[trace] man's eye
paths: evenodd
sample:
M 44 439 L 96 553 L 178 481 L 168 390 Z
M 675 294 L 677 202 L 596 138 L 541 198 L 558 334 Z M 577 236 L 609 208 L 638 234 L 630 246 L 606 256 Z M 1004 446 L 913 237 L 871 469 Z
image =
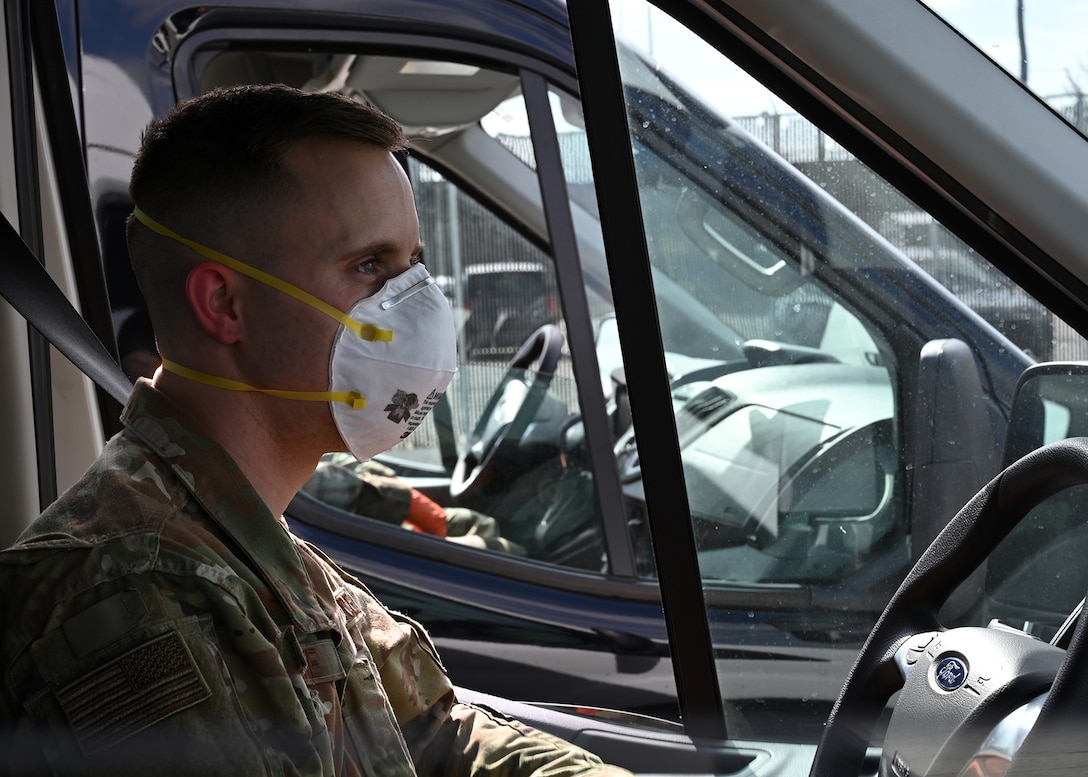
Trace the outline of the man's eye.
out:
M 357 264 L 357 270 L 362 273 L 369 274 L 374 274 L 376 271 L 374 260 L 366 260 Z

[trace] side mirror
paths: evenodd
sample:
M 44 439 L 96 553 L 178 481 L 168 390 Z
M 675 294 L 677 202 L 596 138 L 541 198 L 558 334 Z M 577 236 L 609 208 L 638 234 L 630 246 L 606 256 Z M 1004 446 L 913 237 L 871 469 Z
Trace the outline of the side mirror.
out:
M 622 370 L 623 365 L 619 339 L 618 326 L 614 312 L 605 316 L 598 322 L 595 346 L 603 393 L 606 399 L 612 398 L 615 387 L 613 383 L 612 376 L 617 369 Z
M 624 369 L 620 350 L 618 328 L 614 314 L 610 314 L 599 320 L 596 341 L 596 349 L 604 396 L 614 402 L 615 408 L 612 418 L 613 441 L 617 441 L 631 426 L 631 415 Z
M 1034 365 L 1025 370 L 1019 381 L 1014 395 L 1003 455 L 1003 466 L 1007 466 L 1027 454 L 1051 442 L 1071 437 L 1088 436 L 1088 362 L 1055 362 Z

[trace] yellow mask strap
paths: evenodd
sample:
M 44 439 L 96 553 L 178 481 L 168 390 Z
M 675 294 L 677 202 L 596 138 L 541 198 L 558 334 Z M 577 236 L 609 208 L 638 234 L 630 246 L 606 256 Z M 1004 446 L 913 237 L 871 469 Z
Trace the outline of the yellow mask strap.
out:
M 205 258 L 234 270 L 293 297 L 327 315 L 358 335 L 362 340 L 391 342 L 393 335 L 391 330 L 381 329 L 371 324 L 359 322 L 338 309 L 309 293 L 279 278 L 197 242 L 183 237 L 177 233 L 153 219 L 136 206 L 134 212 L 136 219 L 156 233 L 181 243 Z
M 357 410 L 365 408 L 367 400 L 356 391 L 332 392 L 308 392 L 262 389 L 242 382 L 216 376 L 190 369 L 165 358 L 161 363 L 164 369 L 191 380 L 215 387 L 235 391 L 256 392 L 284 399 L 344 403 Z

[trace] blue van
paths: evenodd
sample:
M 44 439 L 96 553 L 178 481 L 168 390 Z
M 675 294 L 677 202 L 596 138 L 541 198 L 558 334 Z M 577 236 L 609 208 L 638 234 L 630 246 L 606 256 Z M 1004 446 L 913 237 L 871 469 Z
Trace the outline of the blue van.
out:
M 294 529 L 362 579 L 385 603 L 425 622 L 455 683 L 509 698 L 610 711 L 609 720 L 645 715 L 678 736 L 776 743 L 718 763 L 718 771 L 778 769 L 791 757 L 807 763 L 856 661 L 884 650 L 880 678 L 899 660 L 902 682 L 922 682 L 909 669 L 934 643 L 935 621 L 907 618 L 920 640 L 879 642 L 878 620 L 896 592 L 960 535 L 943 528 L 1006 465 L 1005 442 L 1017 386 L 1039 358 L 1073 360 L 1088 356 L 1081 320 L 1088 298 L 1067 224 L 1088 210 L 1062 182 L 1088 165 L 1082 132 L 1029 93 L 921 3 L 777 2 L 563 4 L 549 0 L 283 0 L 235 0 L 198 6 L 175 1 L 66 0 L 57 3 L 101 262 L 73 262 L 73 285 L 85 317 L 107 343 L 130 311 L 142 309 L 122 241 L 132 156 L 145 122 L 182 100 L 220 86 L 274 81 L 368 99 L 397 119 L 413 139 L 405 163 L 416 197 L 428 265 L 461 315 L 459 375 L 428 423 L 377 463 L 444 508 L 471 511 L 477 521 L 458 538 L 432 538 L 344 508 L 315 487 L 302 490 L 285 516 Z M 1063 539 L 1073 524 L 1042 516 L 1016 552 L 996 553 L 941 599 L 940 624 L 983 626 L 995 619 L 1040 643 L 1063 639 L 1084 592 Z M 503 280 L 503 309 L 481 316 L 480 277 Z M 924 223 L 942 253 L 922 256 L 904 224 Z M 1006 155 L 1011 182 L 975 158 L 997 147 Z M 904 61 L 897 53 L 921 40 L 943 53 Z M 112 404 L 95 401 L 101 433 L 113 429 Z M 886 693 L 866 695 L 867 712 L 884 710 Z M 883 773 L 905 774 L 888 751 Z M 1019 133 L 1025 142 L 1013 151 L 1001 133 Z

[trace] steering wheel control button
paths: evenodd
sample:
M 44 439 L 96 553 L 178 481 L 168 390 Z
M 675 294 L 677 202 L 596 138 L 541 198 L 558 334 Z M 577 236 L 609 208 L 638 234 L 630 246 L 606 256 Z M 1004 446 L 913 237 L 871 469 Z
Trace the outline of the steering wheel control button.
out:
M 909 641 L 909 649 L 913 651 L 923 652 L 936 637 L 936 633 L 928 633 L 918 634 Z
M 910 769 L 905 759 L 897 752 L 896 752 L 891 762 L 890 773 L 891 777 L 910 777 Z
M 947 656 L 935 664 L 934 679 L 937 685 L 944 691 L 953 692 L 963 686 L 966 681 L 968 673 L 968 668 L 965 661 L 955 656 Z
M 895 654 L 894 661 L 904 680 L 908 677 L 915 667 L 923 658 L 927 658 L 931 661 L 933 657 L 926 654 L 927 649 L 937 636 L 936 631 L 916 634 L 904 641 Z
M 972 691 L 981 696 L 987 694 L 993 684 L 991 676 L 984 676 L 976 672 L 977 673 L 969 677 L 966 685 L 967 689 Z
M 919 661 L 925 653 L 927 647 L 932 643 L 935 638 L 935 633 L 926 633 L 916 635 L 907 641 L 904 656 L 904 660 L 907 665 L 913 665 Z

